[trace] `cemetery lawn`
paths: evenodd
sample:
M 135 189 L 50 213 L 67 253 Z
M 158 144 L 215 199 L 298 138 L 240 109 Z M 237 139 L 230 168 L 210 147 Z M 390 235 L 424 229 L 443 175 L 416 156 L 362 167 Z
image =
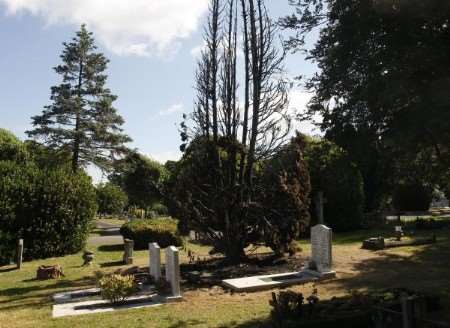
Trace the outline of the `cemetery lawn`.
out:
M 52 294 L 59 292 L 95 286 L 94 272 L 99 270 L 104 271 L 114 271 L 121 267 L 122 245 L 97 246 L 91 245 L 90 249 L 96 252 L 95 265 L 88 267 L 81 267 L 82 262 L 80 254 L 58 258 L 25 262 L 21 271 L 17 271 L 11 266 L 0 267 L 0 327 L 16 328 L 49 327 L 159 327 L 260 327 L 267 319 L 270 313 L 269 301 L 272 291 L 245 294 L 224 292 L 221 288 L 184 290 L 184 302 L 143 309 L 118 311 L 110 313 L 52 319 Z M 448 301 L 450 294 L 450 230 L 446 229 L 441 231 L 434 231 L 438 237 L 438 243 L 433 245 L 401 247 L 376 252 L 360 249 L 363 238 L 384 234 L 382 231 L 359 231 L 343 234 L 335 234 L 333 247 L 335 268 L 338 276 L 335 280 L 318 284 L 319 297 L 323 299 L 346 295 L 352 290 L 364 290 L 399 287 L 404 287 L 427 292 L 440 293 L 445 299 L 444 304 L 450 314 L 450 305 Z M 62 266 L 66 276 L 60 280 L 38 281 L 34 280 L 37 266 L 57 264 Z M 146 266 L 148 259 L 147 251 L 139 251 L 134 254 L 136 265 Z M 207 256 L 209 248 L 188 243 L 188 248 L 203 256 Z M 309 295 L 313 288 L 311 284 L 289 288 Z M 304 251 L 304 255 L 308 256 L 310 251 L 308 242 L 303 240 L 299 242 Z M 181 260 L 187 262 L 187 255 L 183 250 Z M 431 235 L 431 230 L 420 235 Z

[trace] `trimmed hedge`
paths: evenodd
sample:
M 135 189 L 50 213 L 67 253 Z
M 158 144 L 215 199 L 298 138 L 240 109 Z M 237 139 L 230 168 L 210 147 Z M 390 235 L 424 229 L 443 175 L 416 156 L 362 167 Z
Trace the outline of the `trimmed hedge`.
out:
M 24 258 L 29 259 L 46 258 L 75 253 L 83 249 L 88 235 L 90 222 L 94 218 L 97 208 L 95 191 L 92 185 L 91 180 L 83 171 L 76 174 L 63 170 L 44 170 L 32 165 L 21 166 L 13 162 L 0 161 L 0 226 L 2 231 L 12 236 L 14 240 L 24 238 Z
M 177 226 L 178 222 L 175 220 L 167 218 L 163 218 L 159 219 L 145 220 L 140 219 L 134 220 L 127 223 L 121 227 L 120 232 L 124 238 L 134 240 L 135 249 L 148 249 L 148 244 L 152 242 L 157 242 L 162 249 L 172 245 L 175 246 L 182 246 L 183 242 L 178 232 Z

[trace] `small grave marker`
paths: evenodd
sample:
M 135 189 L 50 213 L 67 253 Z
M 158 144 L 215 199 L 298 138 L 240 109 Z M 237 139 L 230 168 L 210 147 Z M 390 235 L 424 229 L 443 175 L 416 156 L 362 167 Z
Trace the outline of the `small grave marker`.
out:
M 133 256 L 134 242 L 133 240 L 125 239 L 124 242 L 124 253 L 123 260 L 126 265 L 128 265 L 133 264 Z
M 22 266 L 23 258 L 23 254 L 24 244 L 23 239 L 19 239 L 17 246 L 16 256 L 16 260 L 17 268 L 18 269 L 20 270 Z

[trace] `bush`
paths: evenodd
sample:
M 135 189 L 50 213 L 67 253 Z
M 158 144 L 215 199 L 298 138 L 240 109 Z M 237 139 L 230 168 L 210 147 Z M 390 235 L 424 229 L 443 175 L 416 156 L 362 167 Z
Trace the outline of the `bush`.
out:
M 160 203 L 156 203 L 158 204 L 153 205 L 151 209 L 158 217 L 162 217 L 170 215 L 169 214 L 168 208 L 164 205 Z
M 0 230 L 0 265 L 5 265 L 9 264 L 11 260 L 15 256 L 15 252 L 16 248 L 15 241 L 10 233 L 6 232 Z
M 23 163 L 27 160 L 29 156 L 25 146 L 16 136 L 7 130 L 3 129 L 0 129 L 0 161 L 14 161 L 19 163 Z
M 104 214 L 121 214 L 124 210 L 128 202 L 128 198 L 125 192 L 119 187 L 111 183 L 107 183 L 105 184 L 100 184 L 96 189 L 98 208 L 99 213 Z
M 8 233 L 15 239 L 24 238 L 24 258 L 29 259 L 52 257 L 75 253 L 83 249 L 88 235 L 90 222 L 94 217 L 97 209 L 95 192 L 90 179 L 83 171 L 76 174 L 63 170 L 45 170 L 38 168 L 34 165 L 20 166 L 13 162 L 2 161 L 0 165 L 0 226 L 4 232 Z
M 326 224 L 337 231 L 347 231 L 360 228 L 364 219 L 363 213 L 364 209 L 364 185 L 362 176 L 359 170 L 350 160 L 347 153 L 336 145 L 326 140 L 309 140 L 308 144 L 305 151 L 305 156 L 308 162 L 309 170 L 311 179 L 313 204 L 310 208 L 313 220 L 312 223 L 317 222 L 314 199 L 316 194 L 321 190 L 324 194 L 326 201 L 324 205 L 324 219 Z
M 264 188 L 258 193 L 262 196 L 261 202 L 264 208 L 264 213 L 261 213 L 269 223 L 264 234 L 266 245 L 270 247 L 278 256 L 287 253 L 294 254 L 298 247 L 295 241 L 301 233 L 305 232 L 309 226 L 310 222 L 310 217 L 309 210 L 310 200 L 309 196 L 311 189 L 308 166 L 304 158 L 303 153 L 305 146 L 305 138 L 301 135 L 297 135 L 289 144 L 284 147 L 267 162 L 263 171 L 262 180 Z
M 103 298 L 108 300 L 114 304 L 124 302 L 128 298 L 135 293 L 137 289 L 133 275 L 128 275 L 124 276 L 117 274 L 103 276 L 98 282 L 98 285 L 101 290 L 101 294 Z
M 432 193 L 431 189 L 417 183 L 407 184 L 400 185 L 395 189 L 392 202 L 394 207 L 398 211 L 428 211 L 432 201 Z
M 148 249 L 148 244 L 152 242 L 157 242 L 162 249 L 172 245 L 177 247 L 183 244 L 182 240 L 178 233 L 176 220 L 164 218 L 165 219 L 160 219 L 144 220 L 138 219 L 127 223 L 121 227 L 120 232 L 124 238 L 134 240 L 136 249 Z

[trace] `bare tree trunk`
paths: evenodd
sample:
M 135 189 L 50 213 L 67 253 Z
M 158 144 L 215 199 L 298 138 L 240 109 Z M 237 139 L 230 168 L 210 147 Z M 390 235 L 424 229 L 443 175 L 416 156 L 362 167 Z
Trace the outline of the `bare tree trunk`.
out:
M 80 129 L 81 112 L 82 102 L 82 96 L 81 92 L 82 86 L 83 64 L 80 60 L 79 67 L 80 65 L 79 72 L 77 89 L 78 93 L 78 104 L 79 108 L 77 109 L 75 126 L 74 133 L 74 137 L 72 163 L 72 170 L 74 173 L 78 171 L 79 167 L 80 145 L 80 137 L 79 133 Z
M 252 119 L 250 141 L 248 155 L 246 175 L 246 183 L 250 193 L 252 192 L 252 181 L 253 167 L 255 160 L 255 151 L 258 132 L 260 102 L 260 88 L 261 84 L 260 71 L 260 55 L 258 47 L 258 41 L 256 15 L 255 8 L 253 0 L 249 0 L 250 33 L 250 49 L 252 66 L 253 90 Z M 261 34 L 259 38 L 262 38 Z
M 248 35 L 248 13 L 246 4 L 246 0 L 241 0 L 242 14 L 243 23 L 244 45 L 245 69 L 245 77 L 244 86 L 245 90 L 243 126 L 242 131 L 242 146 L 240 167 L 239 180 L 240 185 L 243 185 L 246 156 L 247 152 L 246 151 L 248 132 L 248 127 L 250 100 L 250 55 Z

